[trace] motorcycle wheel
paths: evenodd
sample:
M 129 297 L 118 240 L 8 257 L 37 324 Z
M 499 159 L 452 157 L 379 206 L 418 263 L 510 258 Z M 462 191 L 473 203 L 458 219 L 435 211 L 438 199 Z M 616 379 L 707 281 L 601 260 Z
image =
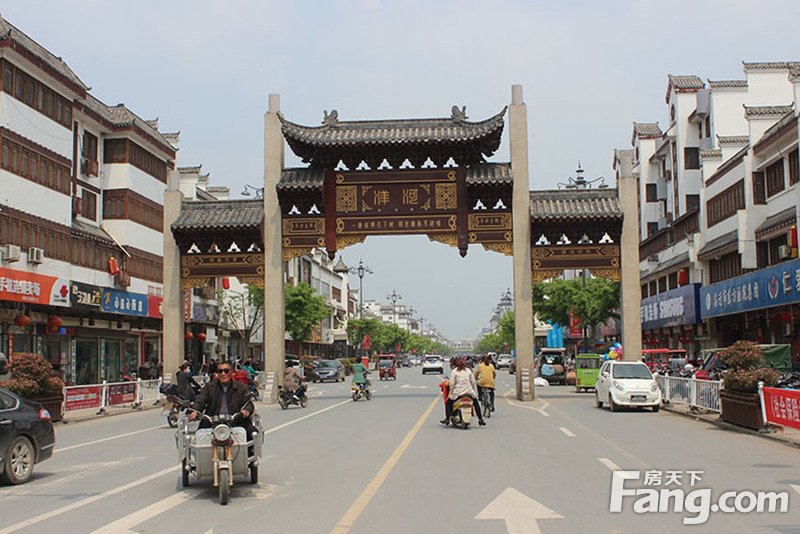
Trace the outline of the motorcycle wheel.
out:
M 219 473 L 219 500 L 220 504 L 224 505 L 228 505 L 229 495 L 229 472 L 226 470 L 221 470 Z
M 177 428 L 178 416 L 177 412 L 173 411 L 171 411 L 166 417 L 168 425 L 172 428 Z
M 306 395 L 303 395 L 301 398 L 300 403 L 301 407 L 305 408 L 308 404 L 308 399 Z
M 288 404 L 287 403 L 284 399 L 280 398 L 279 399 L 279 404 L 283 410 L 286 410 L 288 408 Z
M 368 390 L 365 392 L 365 396 L 368 401 L 371 400 L 371 394 L 370 390 Z
M 251 464 L 250 469 L 250 480 L 251 484 L 257 484 L 258 482 L 258 466 L 253 464 Z
M 359 397 L 357 393 L 353 393 L 352 395 L 352 399 L 355 403 L 357 401 Z
M 186 458 L 184 458 L 181 463 L 181 479 L 182 487 L 189 487 L 189 473 L 187 469 L 187 465 Z
M 256 401 L 258 401 L 260 396 L 259 393 L 258 389 L 254 389 L 253 392 L 253 399 Z

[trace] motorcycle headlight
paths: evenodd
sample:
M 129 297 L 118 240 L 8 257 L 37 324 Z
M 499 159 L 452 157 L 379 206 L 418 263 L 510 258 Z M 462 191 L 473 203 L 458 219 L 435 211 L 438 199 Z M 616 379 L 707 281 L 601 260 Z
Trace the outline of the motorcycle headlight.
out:
M 623 383 L 617 381 L 613 381 L 613 384 L 616 389 L 622 392 L 623 391 L 625 390 L 625 387 Z
M 214 428 L 213 432 L 214 438 L 218 441 L 227 441 L 231 436 L 231 429 L 226 425 L 219 425 Z

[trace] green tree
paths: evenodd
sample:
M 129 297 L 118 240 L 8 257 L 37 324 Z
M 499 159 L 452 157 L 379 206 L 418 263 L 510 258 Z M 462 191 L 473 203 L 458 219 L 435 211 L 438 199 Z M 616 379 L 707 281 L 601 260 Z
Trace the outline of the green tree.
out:
M 332 315 L 332 310 L 326 306 L 325 299 L 316 293 L 315 289 L 305 282 L 301 282 L 296 286 L 285 284 L 285 326 L 292 339 L 302 344 L 310 339 L 313 328 L 321 321 Z
M 361 347 L 368 333 L 370 337 L 370 346 L 372 347 L 373 341 L 379 338 L 379 333 L 383 327 L 382 323 L 378 320 L 374 318 L 358 319 L 348 321 L 347 330 L 348 336 L 351 346 L 357 347 Z
M 242 291 L 231 290 L 218 292 L 218 299 L 221 317 L 229 329 L 238 332 L 245 344 L 249 344 L 251 339 L 263 326 L 264 290 L 253 285 L 245 285 Z
M 405 349 L 409 335 L 410 334 L 395 324 L 390 325 L 383 325 L 383 327 L 380 331 L 377 341 L 376 346 L 381 352 L 388 353 L 396 352 L 397 345 L 402 353 Z
M 498 336 L 503 346 L 503 350 L 504 352 L 508 346 L 508 349 L 515 349 L 515 315 L 513 311 L 507 311 L 505 315 L 499 320 Z
M 474 350 L 476 353 L 501 352 L 504 345 L 503 341 L 497 333 L 488 333 L 479 340 L 475 345 Z

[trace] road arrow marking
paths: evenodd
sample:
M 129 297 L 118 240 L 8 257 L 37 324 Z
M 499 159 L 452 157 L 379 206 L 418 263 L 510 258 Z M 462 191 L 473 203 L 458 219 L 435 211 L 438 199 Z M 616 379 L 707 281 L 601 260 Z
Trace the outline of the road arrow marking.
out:
M 540 532 L 537 522 L 540 519 L 563 519 L 564 517 L 544 505 L 509 487 L 490 503 L 478 514 L 473 518 L 478 520 L 501 519 L 505 521 L 506 529 L 509 534 L 539 534 Z
M 415 386 L 407 384 L 405 384 L 401 386 L 401 388 L 406 389 L 426 389 L 429 387 L 427 386 Z

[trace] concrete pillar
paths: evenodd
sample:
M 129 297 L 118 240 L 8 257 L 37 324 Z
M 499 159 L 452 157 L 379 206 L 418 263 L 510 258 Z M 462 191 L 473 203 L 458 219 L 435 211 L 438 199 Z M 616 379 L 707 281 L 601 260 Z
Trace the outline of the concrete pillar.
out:
M 280 106 L 280 94 L 269 94 L 269 111 L 265 114 L 264 179 L 264 215 L 263 236 L 265 261 L 264 302 L 264 335 L 265 369 L 268 382 L 282 376 L 284 364 L 285 350 L 284 282 L 283 276 L 281 215 L 276 188 L 282 172 L 284 161 L 284 140 L 278 115 Z M 277 402 L 277 388 L 267 388 L 264 401 L 270 403 Z
M 623 348 L 623 359 L 628 360 L 640 361 L 642 348 L 641 327 L 641 296 L 639 262 L 639 227 L 637 199 L 637 183 L 633 175 L 633 154 L 629 151 L 619 151 L 619 159 L 620 171 L 618 181 L 618 191 L 620 203 L 624 218 L 623 222 L 621 242 L 621 290 L 620 295 L 622 342 Z
M 174 239 L 170 226 L 179 216 L 183 200 L 183 195 L 179 189 L 180 177 L 178 171 L 170 171 L 168 178 L 163 209 L 164 222 L 163 229 L 164 244 L 163 259 L 163 285 L 164 289 L 162 306 L 163 326 L 163 343 L 162 347 L 163 361 L 163 371 L 165 375 L 170 374 L 174 377 L 179 365 L 184 359 L 184 331 L 185 327 L 183 310 L 184 302 L 181 281 L 180 251 Z
M 515 327 L 515 347 L 517 363 L 516 384 L 516 395 L 518 400 L 529 401 L 534 399 L 533 378 L 533 368 L 534 330 L 531 287 L 532 283 L 529 173 L 528 162 L 527 107 L 524 102 L 521 85 L 512 85 L 512 100 L 509 110 L 509 130 L 510 152 L 513 182 L 512 214 L 513 220 L 513 263 Z

